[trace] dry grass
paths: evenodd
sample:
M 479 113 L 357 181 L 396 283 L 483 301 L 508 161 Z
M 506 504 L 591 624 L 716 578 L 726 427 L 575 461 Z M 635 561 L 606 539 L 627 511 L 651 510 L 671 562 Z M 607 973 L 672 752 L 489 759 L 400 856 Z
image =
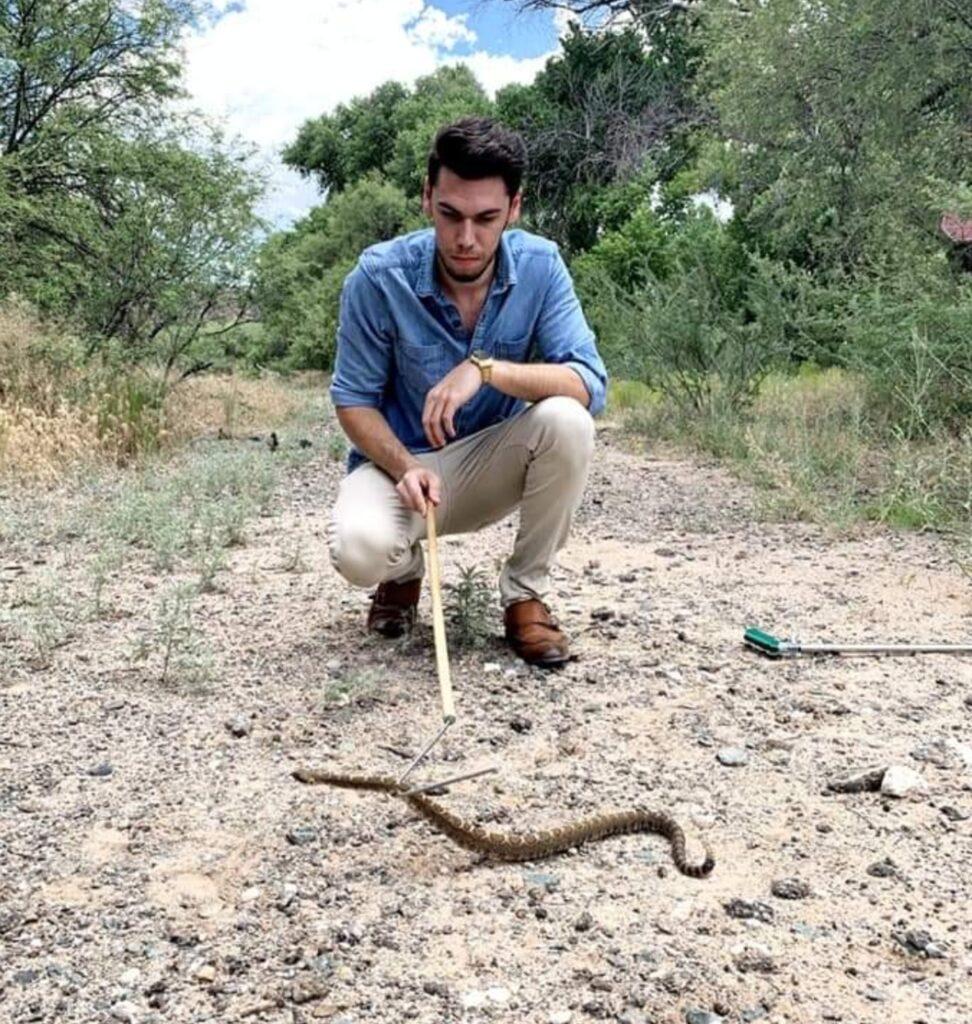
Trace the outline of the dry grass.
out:
M 124 373 L 84 364 L 82 343 L 65 329 L 43 323 L 24 303 L 10 299 L 0 306 L 0 478 L 52 484 L 70 472 L 96 464 L 125 464 L 148 452 L 173 448 L 194 437 L 223 433 L 232 436 L 277 428 L 295 417 L 305 403 L 300 387 L 323 387 L 319 378 L 295 382 L 218 376 L 191 378 L 164 392 L 159 375 L 136 368 Z
M 170 393 L 165 404 L 165 420 L 173 442 L 221 431 L 231 436 L 278 427 L 293 419 L 303 404 L 298 392 L 272 378 L 243 378 L 232 376 L 190 377 Z

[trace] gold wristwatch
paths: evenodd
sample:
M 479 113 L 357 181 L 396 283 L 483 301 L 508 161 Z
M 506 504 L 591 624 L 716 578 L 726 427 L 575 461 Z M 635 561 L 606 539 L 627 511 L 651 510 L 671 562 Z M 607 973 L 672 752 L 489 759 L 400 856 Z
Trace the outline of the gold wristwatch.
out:
M 481 349 L 475 349 L 469 356 L 470 361 L 479 369 L 483 383 L 487 384 L 491 382 L 494 361 L 493 357 Z

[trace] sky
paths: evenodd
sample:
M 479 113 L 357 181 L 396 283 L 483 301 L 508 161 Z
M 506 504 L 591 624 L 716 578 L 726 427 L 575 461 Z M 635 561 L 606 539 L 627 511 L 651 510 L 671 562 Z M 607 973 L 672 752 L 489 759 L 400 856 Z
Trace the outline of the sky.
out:
M 258 212 L 276 227 L 286 227 L 322 199 L 314 183 L 285 168 L 278 156 L 305 120 L 332 111 L 338 104 L 369 93 L 388 79 L 410 84 L 444 64 L 466 62 L 490 95 L 509 82 L 529 82 L 558 49 L 558 36 L 566 21 L 562 14 L 548 11 L 519 14 L 510 0 L 270 0 L 216 0 L 217 18 L 189 33 L 185 39 L 186 81 L 192 104 L 225 127 L 230 134 L 256 146 L 271 183 Z

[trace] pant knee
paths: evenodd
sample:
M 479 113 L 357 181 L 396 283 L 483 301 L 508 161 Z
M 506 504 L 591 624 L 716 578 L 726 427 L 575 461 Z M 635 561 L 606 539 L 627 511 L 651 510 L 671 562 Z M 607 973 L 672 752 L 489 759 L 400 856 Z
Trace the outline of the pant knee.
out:
M 562 396 L 556 396 L 540 401 L 534 408 L 544 431 L 549 433 L 556 442 L 555 447 L 562 453 L 571 458 L 582 460 L 589 459 L 593 451 L 595 430 L 593 419 L 587 409 L 573 398 Z
M 363 587 L 375 586 L 387 578 L 389 567 L 395 562 L 395 554 L 391 546 L 382 542 L 380 537 L 374 532 L 363 529 L 353 524 L 336 524 L 333 528 L 329 545 L 330 560 L 335 569 L 352 585 Z

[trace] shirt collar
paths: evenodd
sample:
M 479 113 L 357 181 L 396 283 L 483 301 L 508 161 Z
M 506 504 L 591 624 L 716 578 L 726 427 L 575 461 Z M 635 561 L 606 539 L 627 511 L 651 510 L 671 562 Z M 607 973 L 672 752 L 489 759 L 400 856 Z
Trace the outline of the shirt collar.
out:
M 505 291 L 517 282 L 517 274 L 509 239 L 509 232 L 504 230 L 498 247 L 496 269 L 490 293 L 496 293 Z M 425 297 L 436 295 L 439 289 L 435 274 L 436 250 L 434 229 L 430 229 L 423 251 L 415 291 L 418 296 Z

